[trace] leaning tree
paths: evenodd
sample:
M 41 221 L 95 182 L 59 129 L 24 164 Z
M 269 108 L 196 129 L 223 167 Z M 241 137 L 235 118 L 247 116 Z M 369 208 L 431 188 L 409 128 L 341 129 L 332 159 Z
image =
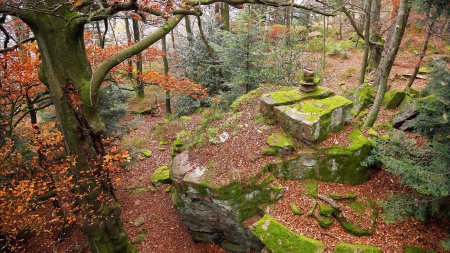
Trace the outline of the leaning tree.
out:
M 82 231 L 87 236 L 92 252 L 131 252 L 136 251 L 129 242 L 120 217 L 120 206 L 114 194 L 113 187 L 109 180 L 107 171 L 102 165 L 102 160 L 104 154 L 101 136 L 106 127 L 99 116 L 99 90 L 105 78 L 111 69 L 147 48 L 165 36 L 187 15 L 202 15 L 202 6 L 222 2 L 238 8 L 245 4 L 262 4 L 276 7 L 289 6 L 310 10 L 323 15 L 334 15 L 323 1 L 310 5 L 303 5 L 290 1 L 266 0 L 144 0 L 71 0 L 67 1 L 57 0 L 0 0 L 0 14 L 14 17 L 29 26 L 38 44 L 41 61 L 39 65 L 39 77 L 49 90 L 56 113 L 59 126 L 64 135 L 66 152 L 75 158 L 75 164 L 70 171 L 72 175 L 73 192 L 77 197 L 76 204 L 80 207 L 78 216 Z M 144 21 L 150 17 L 160 17 L 162 25 L 151 34 L 132 45 L 118 52 L 92 69 L 87 57 L 83 35 L 86 24 L 112 18 L 120 13 Z

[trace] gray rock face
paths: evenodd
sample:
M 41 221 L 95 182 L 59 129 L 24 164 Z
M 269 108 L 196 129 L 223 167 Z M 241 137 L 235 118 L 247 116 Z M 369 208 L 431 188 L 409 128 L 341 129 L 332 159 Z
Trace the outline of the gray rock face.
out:
M 261 250 L 263 246 L 259 239 L 254 236 L 248 228 L 242 225 L 242 221 L 258 213 L 261 205 L 272 203 L 280 197 L 279 193 L 269 185 L 270 181 L 265 181 L 258 185 L 246 185 L 242 183 L 233 183 L 223 186 L 211 186 L 207 180 L 207 176 L 210 172 L 205 168 L 195 166 L 190 163 L 188 152 L 183 152 L 174 158 L 171 172 L 171 176 L 175 190 L 173 193 L 172 199 L 177 210 L 180 214 L 186 227 L 196 242 L 213 242 L 219 244 L 224 248 L 233 252 L 245 252 L 250 249 Z
M 418 103 L 417 99 L 415 99 L 409 96 L 407 96 L 400 105 L 399 107 L 400 111 L 392 118 L 391 123 L 394 127 L 399 128 L 403 127 L 404 123 L 409 120 L 412 119 L 417 116 L 418 112 Z
M 290 133 L 296 138 L 301 140 L 306 143 L 311 144 L 327 138 L 329 132 L 340 130 L 347 122 L 351 121 L 352 116 L 351 114 L 352 102 L 344 97 L 340 96 L 335 96 L 319 100 L 312 100 L 292 105 L 275 107 L 275 117 L 284 130 Z

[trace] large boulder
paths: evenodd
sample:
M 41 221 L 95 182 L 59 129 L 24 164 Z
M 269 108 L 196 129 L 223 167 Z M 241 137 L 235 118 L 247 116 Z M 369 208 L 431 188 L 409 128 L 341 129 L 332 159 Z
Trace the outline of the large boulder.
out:
M 364 84 L 346 94 L 346 98 L 347 98 L 353 102 L 352 115 L 357 116 L 365 109 L 373 103 L 375 95 L 375 91 L 374 87 L 366 83 L 364 83 Z
M 385 109 L 396 109 L 400 104 L 406 95 L 406 92 L 401 90 L 393 89 L 391 89 L 385 93 L 383 100 L 383 105 Z
M 173 193 L 172 199 L 177 210 L 180 214 L 185 225 L 195 241 L 200 242 L 212 242 L 220 244 L 222 247 L 233 252 L 245 252 L 250 249 L 261 250 L 263 246 L 259 239 L 252 234 L 249 229 L 242 224 L 243 221 L 257 214 L 263 214 L 262 208 L 277 201 L 281 196 L 281 187 L 272 186 L 274 178 L 267 174 L 261 175 L 247 182 L 232 182 L 225 185 L 214 185 L 208 181 L 208 176 L 211 172 L 206 168 L 194 166 L 189 160 L 189 153 L 186 151 L 174 157 L 171 173 L 171 178 L 175 189 Z
M 265 245 L 267 249 L 274 253 L 298 252 L 305 253 L 319 253 L 324 252 L 325 246 L 323 242 L 313 239 L 309 238 L 305 236 L 296 234 L 278 222 L 270 215 L 265 215 L 264 217 L 251 226 L 251 230 Z
M 399 107 L 399 112 L 395 115 L 394 116 L 391 121 L 392 125 L 396 128 L 400 128 L 405 122 L 414 118 L 418 115 L 418 99 L 414 98 L 410 96 L 406 96 L 403 100 Z
M 362 134 L 360 130 L 356 130 L 349 135 L 350 146 L 335 146 L 323 148 L 310 149 L 300 153 L 297 157 L 280 161 L 269 166 L 269 170 L 277 177 L 289 180 L 312 179 L 316 179 L 322 181 L 326 181 L 351 184 L 358 184 L 367 181 L 369 177 L 366 166 L 360 164 L 370 153 L 372 146 L 371 141 Z
M 312 98 L 319 99 L 328 97 L 333 96 L 334 92 L 328 88 L 324 87 L 318 87 L 315 91 L 307 93 L 302 91 L 298 88 L 286 88 L 267 94 L 263 95 L 260 99 L 261 103 L 260 104 L 260 109 L 261 113 L 265 114 L 265 116 L 270 118 L 274 116 L 274 107 L 284 105 L 290 105 L 299 102 L 303 100 Z
M 291 105 L 275 107 L 275 117 L 284 130 L 286 131 L 296 138 L 306 143 L 311 144 L 326 139 L 330 131 L 338 131 L 342 129 L 347 122 L 351 121 L 352 117 L 351 112 L 352 102 L 346 98 L 341 96 L 334 96 L 329 98 L 314 100 L 310 100 Z

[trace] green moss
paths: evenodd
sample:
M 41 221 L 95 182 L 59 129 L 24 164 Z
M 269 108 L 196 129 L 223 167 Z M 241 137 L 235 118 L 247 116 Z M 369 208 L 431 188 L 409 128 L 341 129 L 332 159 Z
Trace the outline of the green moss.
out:
M 294 233 L 278 222 L 269 215 L 265 215 L 264 217 L 257 222 L 252 226 L 251 230 L 266 246 L 271 252 L 276 253 L 296 252 L 309 253 L 316 253 L 323 252 L 325 247 L 324 243 L 320 241 L 316 240 L 300 235 Z
M 306 193 L 312 197 L 317 198 L 318 192 L 318 182 L 315 180 L 307 180 L 303 182 L 304 188 Z
M 293 139 L 286 134 L 282 132 L 275 132 L 275 133 L 269 136 L 267 140 L 267 144 L 271 147 L 273 148 L 282 149 L 293 150 L 294 148 L 294 144 Z
M 383 100 L 383 104 L 384 108 L 389 109 L 394 109 L 398 107 L 404 98 L 406 94 L 405 91 L 401 90 L 392 89 L 387 92 L 386 92 Z
M 162 139 L 161 139 L 159 143 L 159 145 L 168 145 L 171 143 L 169 141 Z
M 356 116 L 360 115 L 363 110 L 373 103 L 374 99 L 375 90 L 374 87 L 366 83 L 362 85 L 350 92 L 345 95 L 347 98 L 353 102 L 353 106 L 352 113 L 355 117 Z
M 319 223 L 319 225 L 323 228 L 327 228 L 333 224 L 333 220 L 330 218 L 321 216 L 317 216 L 319 217 L 316 217 L 316 219 Z
M 244 102 L 248 100 L 252 97 L 254 96 L 258 96 L 260 94 L 261 90 L 261 88 L 258 88 L 248 93 L 243 95 L 238 98 L 231 104 L 230 108 L 234 111 L 238 111 L 238 106 Z
M 152 174 L 151 179 L 152 183 L 169 183 L 171 182 L 170 175 L 170 170 L 168 166 L 163 166 L 159 168 Z
M 367 205 L 371 210 L 372 208 L 372 223 L 371 223 L 369 228 L 365 229 L 358 225 L 351 222 L 347 221 L 347 219 L 339 214 L 335 214 L 333 215 L 336 219 L 339 222 L 346 232 L 357 236 L 364 236 L 371 235 L 373 232 L 375 228 L 378 216 L 378 210 L 373 202 L 370 197 L 371 196 L 366 196 L 367 204 Z
M 152 151 L 147 149 L 143 149 L 145 150 L 141 150 L 141 154 L 145 156 L 146 157 L 151 157 L 152 155 Z
M 426 253 L 426 251 L 421 248 L 417 246 L 413 246 L 409 245 L 403 248 L 403 252 L 406 253 Z
M 370 130 L 369 128 L 367 132 L 370 136 L 375 137 L 379 137 L 378 131 L 377 133 L 374 129 L 370 128 Z
M 420 67 L 418 71 L 419 74 L 427 74 L 431 73 L 431 69 L 425 66 L 424 67 Z
M 346 204 L 356 213 L 359 214 L 364 214 L 364 213 L 366 209 L 366 204 L 364 202 L 356 201 L 352 201 Z
M 266 148 L 261 151 L 261 155 L 266 156 L 273 156 L 278 154 L 278 149 L 271 147 L 267 148 Z
M 181 119 L 179 120 L 186 121 L 192 121 L 192 117 L 188 116 L 183 116 L 179 118 Z
M 316 121 L 322 116 L 330 113 L 337 108 L 353 104 L 352 102 L 346 98 L 342 96 L 334 96 L 328 98 L 317 100 L 312 100 L 303 102 L 299 104 L 294 105 L 294 108 L 303 113 L 310 114 L 311 120 L 309 121 Z
M 298 208 L 296 204 L 293 201 L 291 204 L 290 202 L 290 207 L 292 214 L 296 215 L 300 215 L 304 214 L 304 212 Z
M 276 100 L 276 105 L 283 105 L 292 104 L 308 98 L 324 98 L 329 96 L 333 94 L 333 92 L 329 89 L 325 87 L 318 87 L 315 91 L 308 93 L 301 92 L 299 88 L 295 88 L 287 89 L 270 93 L 270 94 L 267 95 L 270 96 L 275 102 Z
M 329 197 L 335 200 L 350 199 L 356 199 L 357 197 L 357 195 L 351 192 L 349 193 L 348 193 L 344 195 L 339 194 L 335 193 L 331 193 L 330 192 Z
M 319 206 L 320 215 L 327 217 L 329 217 L 338 212 L 337 211 L 337 210 L 327 205 L 322 204 L 320 205 Z
M 131 239 L 131 243 L 136 244 L 141 243 L 139 242 L 147 241 L 148 239 L 146 233 L 147 235 L 147 229 L 143 228 L 145 229 L 140 229 L 137 233 L 137 235 Z
M 333 252 L 336 253 L 381 253 L 381 251 L 379 248 L 368 245 L 363 245 L 351 244 L 342 242 L 337 245 L 336 246 Z

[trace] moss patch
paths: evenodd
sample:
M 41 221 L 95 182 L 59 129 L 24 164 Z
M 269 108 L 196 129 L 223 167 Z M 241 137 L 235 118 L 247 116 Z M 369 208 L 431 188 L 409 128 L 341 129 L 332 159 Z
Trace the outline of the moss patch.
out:
M 318 182 L 315 180 L 307 180 L 303 182 L 303 184 L 306 194 L 307 194 L 312 197 L 317 198 L 318 192 Z
M 426 253 L 426 251 L 421 248 L 417 246 L 408 245 L 403 248 L 404 253 Z
M 356 201 L 352 201 L 347 204 L 355 213 L 359 214 L 363 214 L 365 212 L 366 208 L 366 204 L 364 202 Z
M 271 147 L 279 149 L 283 149 L 292 150 L 294 149 L 294 143 L 291 137 L 290 137 L 286 134 L 282 132 L 275 132 L 275 133 L 269 136 L 267 140 L 267 144 Z
M 398 107 L 404 98 L 406 94 L 405 91 L 393 89 L 392 89 L 387 92 L 386 92 L 383 100 L 383 104 L 384 108 L 389 109 L 394 109 Z
M 147 149 L 143 149 L 145 150 L 141 150 L 141 154 L 145 156 L 146 157 L 151 157 L 152 155 L 152 151 Z
M 357 197 L 358 196 L 354 193 L 350 192 L 344 195 L 335 193 L 331 193 L 330 192 L 329 197 L 335 200 L 350 199 L 356 199 Z
M 336 212 L 338 211 L 333 208 L 327 205 L 322 204 L 320 205 L 319 206 L 320 215 L 327 217 L 329 217 L 336 213 L 338 213 Z
M 261 151 L 261 155 L 264 156 L 273 156 L 278 154 L 278 149 L 271 147 L 267 148 L 266 148 Z
M 318 87 L 315 91 L 308 93 L 303 92 L 298 88 L 293 88 L 270 93 L 268 96 L 270 96 L 275 102 L 276 100 L 276 105 L 281 105 L 292 104 L 308 98 L 321 98 L 329 96 L 333 94 L 333 93 L 330 89 L 323 87 Z
M 352 113 L 355 116 L 359 115 L 363 110 L 373 103 L 374 99 L 375 91 L 374 87 L 366 83 L 363 84 L 356 89 L 352 91 L 345 95 L 347 98 L 353 102 L 353 106 Z
M 265 215 L 264 217 L 257 222 L 252 226 L 251 230 L 266 246 L 270 250 L 274 253 L 298 252 L 307 253 L 319 253 L 324 251 L 325 246 L 323 242 L 316 240 L 300 235 L 294 233 L 278 222 L 269 215 Z
M 322 115 L 330 114 L 334 110 L 340 107 L 348 106 L 352 104 L 352 102 L 346 98 L 342 96 L 335 96 L 319 100 L 312 100 L 303 102 L 299 104 L 293 105 L 294 108 L 300 112 L 308 115 L 306 117 L 308 121 L 315 122 L 319 120 Z
M 336 253 L 381 253 L 381 251 L 379 248 L 368 245 L 361 245 L 351 244 L 342 242 L 337 245 L 336 246 L 333 252 Z
M 163 166 L 159 168 L 152 174 L 151 179 L 152 183 L 156 184 L 159 183 L 171 183 L 170 172 L 170 170 L 168 166 Z
M 330 218 L 321 216 L 317 216 L 319 217 L 316 217 L 316 219 L 319 223 L 319 225 L 323 228 L 327 228 L 333 224 L 333 220 Z
M 300 215 L 304 214 L 304 212 L 298 208 L 296 204 L 292 202 L 291 204 L 290 202 L 290 207 L 292 214 L 296 215 Z

